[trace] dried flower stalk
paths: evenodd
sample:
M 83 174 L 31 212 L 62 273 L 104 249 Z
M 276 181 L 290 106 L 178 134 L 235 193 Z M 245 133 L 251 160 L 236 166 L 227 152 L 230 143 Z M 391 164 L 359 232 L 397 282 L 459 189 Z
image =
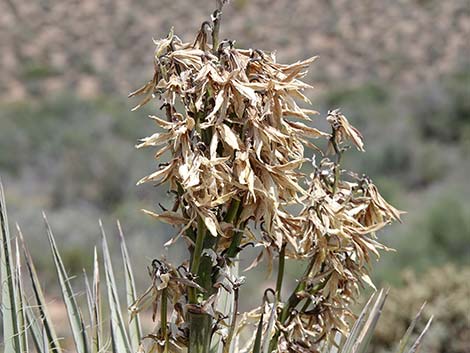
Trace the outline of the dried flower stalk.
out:
M 160 213 L 144 211 L 157 219 L 175 226 L 178 230 L 170 245 L 182 236 L 187 242 L 191 260 L 175 270 L 165 261 L 154 262 L 151 272 L 152 285 L 132 309 L 136 312 L 152 303 L 155 318 L 160 304 L 163 311 L 155 332 L 148 336 L 159 351 L 180 352 L 208 352 L 215 335 L 221 335 L 223 352 L 233 351 L 233 337 L 247 329 L 256 333 L 243 351 L 250 352 L 261 344 L 275 352 L 318 352 L 323 346 L 331 344 L 336 332 L 347 334 L 350 303 L 356 298 L 363 283 L 373 285 L 368 275 L 371 254 L 379 256 L 378 250 L 386 248 L 376 240 L 375 233 L 393 220 L 399 220 L 401 213 L 383 199 L 370 179 L 341 169 L 341 159 L 349 142 L 364 152 L 363 137 L 339 110 L 330 111 L 326 119 L 331 124 L 331 134 L 310 126 L 317 112 L 300 107 L 296 101 L 310 103 L 303 91 L 312 87 L 301 80 L 315 57 L 288 65 L 277 63 L 275 55 L 261 50 L 239 49 L 229 40 L 218 41 L 218 30 L 223 2 L 221 1 L 210 22 L 203 23 L 194 41 L 185 43 L 171 31 L 166 38 L 155 41 L 155 74 L 148 83 L 129 96 L 144 96 L 135 109 L 154 100 L 162 102 L 163 117 L 151 116 L 161 131 L 141 140 L 137 148 L 156 147 L 156 159 L 169 154 L 168 163 L 161 163 L 155 172 L 143 178 L 139 183 L 166 184 L 175 197 L 173 207 Z M 262 250 L 253 266 L 264 258 L 270 262 L 279 257 L 278 279 L 273 300 L 248 313 L 237 316 L 239 287 L 244 280 L 233 275 L 232 262 L 247 244 L 257 244 Z M 281 296 L 285 260 L 304 260 L 309 264 L 292 294 L 285 301 Z M 235 312 L 220 312 L 218 303 L 224 295 L 231 295 Z M 315 140 L 328 141 L 328 151 L 324 152 Z M 267 340 L 256 340 L 257 325 Z M 314 152 L 312 159 L 305 156 L 305 147 Z

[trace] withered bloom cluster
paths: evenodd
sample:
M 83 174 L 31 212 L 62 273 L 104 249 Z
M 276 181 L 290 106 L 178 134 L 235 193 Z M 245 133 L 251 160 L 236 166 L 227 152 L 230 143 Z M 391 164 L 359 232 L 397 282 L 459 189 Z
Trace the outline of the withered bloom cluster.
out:
M 243 330 L 254 334 L 239 351 L 252 352 L 257 333 L 262 332 L 263 343 L 275 352 L 317 352 L 332 341 L 337 332 L 346 334 L 348 329 L 349 304 L 356 298 L 363 283 L 371 283 L 368 273 L 371 256 L 385 247 L 376 241 L 375 233 L 393 220 L 399 220 L 401 213 L 386 202 L 370 179 L 341 169 L 341 159 L 350 143 L 363 152 L 363 138 L 339 110 L 330 111 L 326 119 L 332 130 L 324 133 L 311 125 L 318 118 L 318 112 L 302 108 L 297 102 L 311 103 L 303 92 L 311 86 L 301 81 L 314 58 L 287 65 L 277 63 L 274 54 L 258 50 L 237 49 L 229 39 L 217 43 L 219 13 L 215 11 L 212 22 L 204 22 L 194 41 L 186 43 L 171 32 L 166 38 L 155 41 L 155 74 L 148 83 L 129 96 L 144 96 L 137 108 L 151 101 L 161 103 L 161 116 L 151 116 L 159 131 L 142 140 L 138 147 L 156 147 L 157 170 L 140 181 L 167 185 L 174 198 L 174 204 L 161 212 L 144 211 L 150 215 L 178 228 L 170 244 L 182 237 L 188 245 L 189 260 L 176 269 L 163 260 L 154 261 L 150 270 L 152 285 L 131 310 L 137 311 L 152 303 L 157 326 L 149 337 L 154 349 L 176 352 L 186 351 L 205 352 L 219 342 L 222 352 L 233 351 Z M 263 260 L 279 259 L 278 282 L 271 299 L 268 291 L 263 305 L 248 313 L 238 314 L 238 289 L 243 281 L 232 269 L 237 257 L 247 244 L 253 244 L 262 251 L 253 265 Z M 307 268 L 288 299 L 281 296 L 285 259 L 304 261 Z M 220 303 L 224 298 L 232 302 L 224 308 Z

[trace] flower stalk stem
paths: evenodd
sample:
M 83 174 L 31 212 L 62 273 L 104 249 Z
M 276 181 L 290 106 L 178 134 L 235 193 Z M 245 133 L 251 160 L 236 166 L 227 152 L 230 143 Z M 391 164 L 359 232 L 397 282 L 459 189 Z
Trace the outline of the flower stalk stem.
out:
M 280 314 L 279 321 L 282 324 L 284 324 L 288 318 L 292 308 L 295 308 L 299 303 L 301 299 L 297 297 L 297 293 L 305 289 L 305 278 L 307 278 L 311 271 L 315 262 L 315 257 L 313 257 L 309 263 L 305 271 L 303 276 L 290 296 L 284 306 Z M 281 331 L 277 330 L 270 342 L 269 347 L 269 351 L 273 351 L 277 345 L 280 333 Z
M 193 275 L 196 276 L 198 275 L 199 267 L 200 266 L 206 232 L 206 227 L 202 218 L 203 217 L 199 217 L 198 221 L 196 242 L 194 248 L 192 256 L 192 260 L 190 270 Z M 195 304 L 197 303 L 196 289 L 194 287 L 190 287 L 188 291 L 189 291 L 189 299 L 190 303 Z
M 240 245 L 244 231 L 246 225 L 244 221 L 240 226 L 239 229 L 234 234 L 232 238 L 232 241 L 226 253 L 226 257 L 229 258 L 233 258 L 238 254 Z
M 280 302 L 281 300 L 281 293 L 284 274 L 285 264 L 285 257 L 286 243 L 284 243 L 281 248 L 279 255 L 279 262 L 277 278 L 276 287 L 276 293 L 277 301 Z
M 163 352 L 166 353 L 168 352 L 169 342 L 168 337 L 167 322 L 168 300 L 168 290 L 169 289 L 165 288 L 162 290 L 161 299 L 161 329 L 162 337 L 164 341 L 164 348 Z
M 222 9 L 224 4 L 224 0 L 216 0 L 216 9 L 213 14 L 213 23 L 212 36 L 213 52 L 216 53 L 218 49 L 219 43 L 220 21 L 220 20 L 222 13 Z
M 333 194 L 335 194 L 337 190 L 338 184 L 340 177 L 340 165 L 342 157 L 342 151 L 338 144 L 336 140 L 337 133 L 338 133 L 336 129 L 334 127 L 332 130 L 332 137 L 331 135 L 330 141 L 332 145 L 336 155 L 336 161 L 334 169 L 335 175 L 334 177 Z
M 211 318 L 208 314 L 202 313 L 189 313 L 190 328 L 189 343 L 189 353 L 209 353 L 211 337 Z M 196 241 L 192 255 L 192 259 L 190 269 L 191 273 L 199 278 L 199 273 L 206 235 L 206 227 L 203 219 L 199 216 L 197 227 L 197 234 Z M 196 288 L 190 287 L 188 290 L 188 299 L 191 304 L 199 304 L 199 300 Z
M 238 288 L 234 288 L 234 305 L 233 309 L 231 322 L 229 331 L 224 347 L 223 353 L 230 353 L 231 342 L 232 342 L 235 333 L 238 310 L 239 298 L 239 288 L 237 287 Z

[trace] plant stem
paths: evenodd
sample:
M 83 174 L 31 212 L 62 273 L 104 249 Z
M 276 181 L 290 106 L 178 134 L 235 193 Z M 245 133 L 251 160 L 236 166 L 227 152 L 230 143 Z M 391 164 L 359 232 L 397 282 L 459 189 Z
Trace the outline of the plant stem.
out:
M 283 243 L 279 255 L 279 262 L 277 278 L 276 287 L 276 293 L 277 301 L 280 302 L 281 300 L 281 292 L 284 274 L 285 264 L 285 257 L 286 243 Z
M 229 353 L 230 351 L 231 342 L 235 333 L 237 317 L 238 312 L 239 296 L 239 288 L 237 287 L 235 288 L 234 289 L 234 304 L 229 332 L 225 343 L 223 353 Z
M 197 276 L 198 274 L 200 264 L 201 260 L 201 257 L 203 250 L 204 241 L 206 233 L 206 228 L 202 217 L 199 217 L 198 221 L 197 230 L 197 234 L 196 241 L 192 256 L 192 260 L 190 270 L 193 275 Z M 188 295 L 189 297 L 189 302 L 193 304 L 197 304 L 196 289 L 190 286 Z
M 206 237 L 207 230 L 202 217 L 198 217 L 197 234 L 191 264 L 190 270 L 192 274 L 197 276 L 197 282 L 206 290 L 204 294 L 204 299 L 210 296 L 213 290 L 212 277 L 212 260 L 207 256 L 202 256 L 204 248 L 210 249 L 216 245 L 216 238 L 210 237 Z M 209 353 L 212 334 L 212 317 L 204 313 L 189 313 L 190 322 L 189 333 L 189 353 Z M 218 48 L 219 42 L 220 20 L 221 12 L 224 2 L 223 0 L 217 0 L 217 8 L 213 14 L 213 23 L 212 36 L 213 52 L 216 53 Z M 209 145 L 212 133 L 211 129 L 202 131 L 200 125 L 205 115 L 205 108 L 203 112 L 196 112 L 196 131 L 200 134 L 202 141 L 205 145 Z M 189 288 L 188 293 L 189 302 L 193 304 L 198 304 L 197 292 L 195 288 Z M 237 214 L 237 210 L 235 210 L 235 215 Z
M 284 307 L 281 313 L 280 318 L 280 322 L 283 323 L 286 321 L 289 315 L 291 309 L 295 307 L 300 301 L 300 298 L 298 298 L 297 293 L 305 289 L 305 280 L 308 276 L 312 269 L 315 262 L 315 256 L 309 263 L 306 269 L 302 278 L 289 298 Z
M 169 289 L 165 288 L 162 290 L 161 299 L 161 327 L 162 337 L 165 343 L 164 344 L 164 353 L 168 352 L 168 348 L 169 344 L 168 339 L 167 324 L 167 320 L 168 298 L 168 290 Z
M 216 53 L 218 49 L 219 43 L 220 21 L 220 19 L 224 2 L 223 0 L 216 0 L 217 7 L 215 11 L 213 13 L 213 24 L 212 35 L 213 53 Z
M 295 308 L 301 300 L 297 295 L 297 293 L 305 289 L 305 280 L 310 273 L 312 269 L 315 262 L 315 256 L 309 263 L 302 277 L 294 290 L 288 299 L 283 308 L 280 315 L 279 320 L 280 324 L 284 324 L 287 319 L 292 308 Z M 280 333 L 281 332 L 277 330 L 270 342 L 269 347 L 269 351 L 273 351 L 277 345 Z
M 211 324 L 212 318 L 207 314 L 190 313 L 190 326 L 189 349 L 189 353 L 209 353 L 210 349 L 211 333 Z
M 246 227 L 246 222 L 243 222 L 240 226 L 238 231 L 235 232 L 232 238 L 232 241 L 226 253 L 226 257 L 229 258 L 233 258 L 237 255 L 244 231 L 245 225 Z
M 189 313 L 190 328 L 189 343 L 189 353 L 209 353 L 211 337 L 212 319 L 208 314 Z M 208 272 L 205 265 L 206 259 L 202 255 L 204 247 L 206 235 L 206 226 L 201 216 L 198 220 L 196 243 L 192 254 L 192 258 L 190 270 L 193 275 L 198 276 L 198 283 L 203 280 L 200 275 L 200 269 L 204 269 L 204 272 Z M 188 290 L 188 299 L 191 304 L 198 304 L 197 290 L 191 286 Z M 202 287 L 208 287 L 211 285 L 206 283 Z M 204 278 L 207 278 L 207 273 L 204 273 Z M 200 266 L 202 262 L 205 266 Z M 208 276 L 210 277 L 210 271 Z M 209 271 L 211 267 L 209 266 Z
M 240 204 L 240 200 L 236 199 L 232 199 L 232 201 L 226 215 L 225 216 L 224 221 L 228 223 L 233 223 L 234 220 L 238 212 Z
M 336 141 L 337 130 L 334 128 L 332 128 L 332 135 L 330 139 L 330 142 L 332 145 L 336 154 L 336 161 L 334 171 L 335 171 L 335 175 L 333 189 L 333 194 L 337 193 L 336 192 L 340 176 L 340 165 L 342 156 L 342 152 Z

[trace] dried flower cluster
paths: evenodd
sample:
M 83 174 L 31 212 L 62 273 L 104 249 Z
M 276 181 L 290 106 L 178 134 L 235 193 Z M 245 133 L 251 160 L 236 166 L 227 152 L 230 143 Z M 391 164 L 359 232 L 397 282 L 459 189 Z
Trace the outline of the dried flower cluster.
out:
M 159 213 L 144 211 L 150 215 L 179 229 L 169 244 L 181 237 L 188 243 L 191 259 L 176 270 L 163 261 L 155 261 L 151 269 L 152 285 L 132 310 L 142 310 L 145 302 L 154 304 L 154 318 L 160 305 L 160 320 L 156 330 L 150 337 L 159 348 L 179 352 L 188 348 L 194 352 L 206 352 L 220 334 L 224 353 L 233 350 L 235 336 L 245 329 L 256 332 L 244 351 L 253 351 L 257 332 L 261 332 L 272 350 L 279 352 L 316 352 L 330 343 L 337 332 L 347 334 L 349 305 L 357 296 L 360 287 L 364 282 L 372 284 L 367 274 L 370 255 L 385 247 L 375 240 L 375 233 L 393 220 L 399 220 L 400 213 L 383 199 L 370 179 L 341 169 L 341 159 L 350 142 L 363 152 L 363 138 L 339 110 L 330 111 L 326 119 L 331 124 L 331 132 L 323 132 L 310 125 L 317 112 L 302 108 L 296 101 L 310 102 L 303 92 L 311 86 L 301 81 L 314 58 L 287 65 L 277 63 L 274 54 L 258 50 L 237 49 L 231 40 L 218 41 L 220 10 L 215 11 L 211 22 L 204 22 L 194 41 L 186 44 L 172 32 L 165 38 L 155 42 L 155 74 L 149 82 L 129 96 L 145 96 L 136 108 L 154 100 L 162 102 L 163 117 L 151 116 L 160 130 L 141 141 L 138 147 L 157 147 L 156 160 L 168 157 L 156 171 L 139 182 L 166 183 L 175 197 L 174 206 Z M 255 244 L 261 251 L 253 266 L 264 258 L 270 261 L 279 258 L 278 284 L 274 292 L 274 299 L 251 312 L 238 316 L 238 289 L 243 281 L 232 272 L 234 260 L 247 244 Z M 285 302 L 280 294 L 285 259 L 304 260 L 308 265 L 291 296 Z M 230 311 L 220 311 L 220 301 L 228 292 L 232 301 Z M 306 149 L 314 157 L 306 158 Z

